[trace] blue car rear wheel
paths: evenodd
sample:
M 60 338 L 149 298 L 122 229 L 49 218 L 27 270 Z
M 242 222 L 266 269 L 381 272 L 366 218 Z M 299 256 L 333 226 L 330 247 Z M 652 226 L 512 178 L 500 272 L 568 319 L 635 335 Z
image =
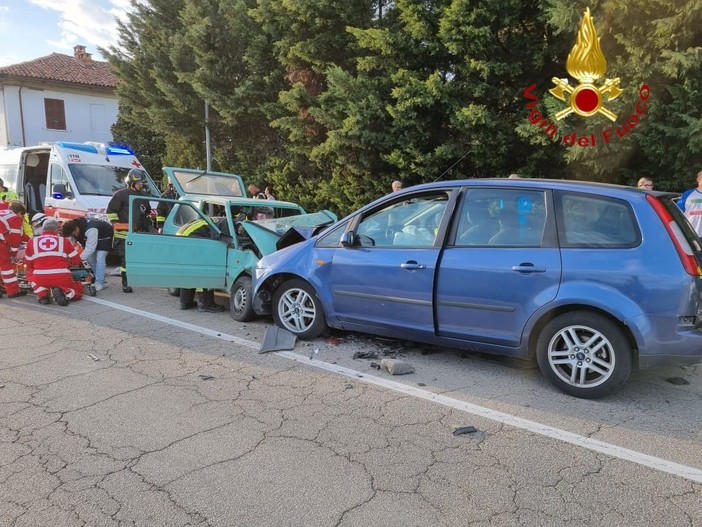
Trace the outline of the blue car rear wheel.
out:
M 602 315 L 592 312 L 579 311 L 562 314 L 556 317 L 544 327 L 537 341 L 537 359 L 542 373 L 557 387 L 569 394 L 581 398 L 594 399 L 606 396 L 619 387 L 627 380 L 632 369 L 632 352 L 631 347 L 623 332 L 613 321 Z

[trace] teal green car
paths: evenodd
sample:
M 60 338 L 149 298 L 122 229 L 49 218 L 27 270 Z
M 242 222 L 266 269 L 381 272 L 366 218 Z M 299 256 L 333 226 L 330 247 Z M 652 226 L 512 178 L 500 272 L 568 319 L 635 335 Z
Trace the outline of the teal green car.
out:
M 161 232 L 135 232 L 131 225 L 126 242 L 126 259 L 130 285 L 138 287 L 191 288 L 209 288 L 229 293 L 231 316 L 238 321 L 247 321 L 255 316 L 251 286 L 251 276 L 259 259 L 283 247 L 304 239 L 322 227 L 336 222 L 337 216 L 327 210 L 309 214 L 298 204 L 274 200 L 261 200 L 244 197 L 244 184 L 239 175 L 206 172 L 166 167 L 166 172 L 181 197 L 177 200 L 147 198 L 151 209 L 159 203 L 168 204 L 171 208 Z M 205 222 L 209 226 L 210 234 L 208 238 L 178 235 L 180 229 L 197 221 Z M 132 209 L 145 205 L 146 199 L 132 195 L 130 202 Z

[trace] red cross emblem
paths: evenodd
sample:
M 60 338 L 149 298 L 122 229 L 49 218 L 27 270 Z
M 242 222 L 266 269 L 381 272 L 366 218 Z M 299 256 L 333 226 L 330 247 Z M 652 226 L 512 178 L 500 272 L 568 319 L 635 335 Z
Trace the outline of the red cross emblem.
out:
M 141 168 L 142 165 L 136 160 L 132 161 L 131 164 L 137 168 Z
M 56 237 L 48 236 L 46 237 L 40 237 L 37 242 L 39 249 L 46 252 L 56 251 L 58 247 L 58 240 Z

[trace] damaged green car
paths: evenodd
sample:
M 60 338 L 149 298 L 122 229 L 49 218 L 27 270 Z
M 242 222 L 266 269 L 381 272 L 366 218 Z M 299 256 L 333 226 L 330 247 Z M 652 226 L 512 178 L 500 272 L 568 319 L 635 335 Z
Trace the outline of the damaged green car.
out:
M 305 239 L 324 227 L 337 221 L 336 214 L 326 210 L 309 214 L 299 205 L 284 201 L 243 198 L 244 186 L 240 176 L 221 173 L 209 173 L 177 168 L 165 168 L 166 172 L 181 197 L 177 200 L 148 198 L 149 207 L 153 208 L 160 202 L 169 205 L 171 209 L 160 233 L 152 232 L 137 232 L 131 224 L 126 241 L 126 259 L 130 285 L 137 287 L 206 288 L 222 291 L 229 295 L 231 317 L 241 322 L 250 320 L 255 316 L 251 286 L 251 275 L 259 259 L 281 248 Z M 209 237 L 180 236 L 179 234 L 195 221 L 209 227 Z M 133 211 L 146 205 L 147 199 L 139 196 L 131 196 L 129 205 Z

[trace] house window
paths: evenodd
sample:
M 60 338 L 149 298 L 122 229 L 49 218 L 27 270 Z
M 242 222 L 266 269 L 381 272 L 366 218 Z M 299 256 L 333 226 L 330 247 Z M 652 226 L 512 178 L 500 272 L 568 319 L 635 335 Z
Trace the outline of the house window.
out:
M 66 125 L 64 101 L 60 99 L 55 99 L 45 98 L 44 101 L 45 106 L 46 126 L 47 129 L 60 130 L 66 130 Z

